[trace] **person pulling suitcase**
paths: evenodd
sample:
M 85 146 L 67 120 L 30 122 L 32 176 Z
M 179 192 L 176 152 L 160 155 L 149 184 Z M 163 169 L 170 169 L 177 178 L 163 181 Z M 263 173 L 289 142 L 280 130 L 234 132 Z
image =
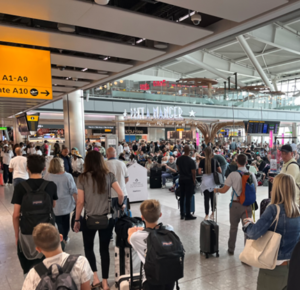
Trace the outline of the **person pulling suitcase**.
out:
M 238 229 L 239 223 L 245 219 L 245 218 L 252 217 L 252 210 L 251 206 L 255 201 L 255 196 L 254 196 L 254 202 L 252 199 L 249 205 L 247 202 L 243 202 L 241 198 L 242 194 L 250 192 L 250 200 L 253 196 L 252 197 L 253 190 L 255 195 L 258 185 L 255 175 L 246 169 L 247 160 L 247 156 L 244 154 L 239 154 L 237 157 L 238 171 L 230 173 L 230 174 L 226 180 L 224 187 L 214 189 L 214 193 L 220 193 L 225 194 L 232 186 L 233 190 L 231 194 L 230 211 L 230 231 L 228 245 L 228 253 L 233 256 L 235 247 Z M 248 175 L 250 181 L 251 179 L 251 183 L 245 183 L 243 175 Z M 247 190 L 250 189 L 250 191 Z

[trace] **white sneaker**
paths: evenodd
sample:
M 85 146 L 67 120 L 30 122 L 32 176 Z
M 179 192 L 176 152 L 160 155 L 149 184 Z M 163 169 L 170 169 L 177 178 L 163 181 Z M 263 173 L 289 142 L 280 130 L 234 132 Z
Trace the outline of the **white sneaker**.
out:
M 5 183 L 5 186 L 8 186 L 8 183 Z
M 70 238 L 68 237 L 67 241 L 66 239 L 66 244 L 69 244 L 70 242 Z
M 167 186 L 163 185 L 162 184 L 162 188 L 165 188 Z
M 213 212 L 210 216 L 210 220 L 214 220 L 214 214 Z
M 209 216 L 207 214 L 204 220 L 209 220 Z

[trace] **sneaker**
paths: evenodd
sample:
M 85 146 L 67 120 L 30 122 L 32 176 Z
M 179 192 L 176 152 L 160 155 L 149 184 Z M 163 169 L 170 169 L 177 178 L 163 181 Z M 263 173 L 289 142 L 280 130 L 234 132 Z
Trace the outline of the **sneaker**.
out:
M 66 244 L 68 244 L 70 243 L 70 238 L 68 237 L 66 241 L 65 240 Z
M 209 220 L 214 220 L 214 213 L 212 213 L 209 218 L 211 219 Z
M 165 188 L 167 186 L 163 185 L 162 184 L 162 188 Z
M 184 215 L 181 215 L 181 220 L 184 220 L 185 219 Z
M 204 220 L 209 220 L 209 216 L 207 215 L 206 215 Z
M 197 219 L 197 217 L 190 215 L 188 216 L 187 217 L 186 215 L 185 220 L 193 220 Z
M 8 183 L 5 183 L 5 186 L 8 186 Z

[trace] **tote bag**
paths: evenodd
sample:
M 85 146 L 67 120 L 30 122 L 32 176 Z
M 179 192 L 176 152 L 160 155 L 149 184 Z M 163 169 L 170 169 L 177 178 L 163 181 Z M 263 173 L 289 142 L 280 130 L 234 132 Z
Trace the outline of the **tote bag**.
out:
M 214 158 L 214 166 L 215 170 L 213 174 L 215 183 L 216 185 L 220 185 L 224 184 L 224 178 L 222 174 L 222 173 L 217 172 L 217 162 Z
M 273 270 L 276 266 L 277 259 L 281 240 L 282 236 L 278 233 L 275 232 L 277 228 L 279 218 L 280 210 L 280 206 L 276 205 L 277 210 L 277 214 L 275 219 L 272 224 L 276 221 L 274 232 L 270 231 L 266 232 L 263 236 L 256 240 L 247 239 L 245 247 L 242 253 L 240 254 L 239 259 L 243 262 L 251 266 L 263 269 Z

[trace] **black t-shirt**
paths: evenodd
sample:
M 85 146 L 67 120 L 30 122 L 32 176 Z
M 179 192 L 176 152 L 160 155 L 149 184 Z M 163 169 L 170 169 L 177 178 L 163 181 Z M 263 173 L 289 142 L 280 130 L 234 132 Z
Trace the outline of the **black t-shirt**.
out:
M 23 197 L 27 194 L 26 190 L 22 185 L 21 183 L 18 183 L 14 189 L 14 191 L 11 203 L 13 204 L 17 204 L 21 205 Z M 49 181 L 49 183 L 45 189 L 45 190 L 50 196 L 52 202 L 53 204 L 53 200 L 58 200 L 57 191 L 57 187 L 55 183 L 51 181 Z M 37 190 L 42 184 L 44 180 L 45 179 L 29 179 L 26 181 L 31 188 L 33 190 Z
M 162 151 L 165 147 L 165 145 L 164 144 L 160 146 L 160 150 Z
M 219 168 L 220 166 L 219 162 L 212 158 L 211 161 L 211 169 L 213 174 L 216 170 L 215 165 L 216 163 L 216 167 Z M 200 167 L 202 169 L 202 173 L 205 174 L 205 161 L 207 160 L 203 159 L 200 162 L 199 169 Z
M 141 149 L 142 152 L 146 153 L 147 151 L 147 150 L 146 146 L 142 146 Z
M 178 167 L 179 168 L 180 180 L 192 180 L 192 173 L 191 171 L 196 169 L 196 164 L 194 160 L 193 160 L 188 156 L 182 155 L 184 156 L 181 156 L 177 159 L 176 164 Z
M 138 147 L 137 145 L 133 145 L 132 147 L 133 151 L 137 151 Z

